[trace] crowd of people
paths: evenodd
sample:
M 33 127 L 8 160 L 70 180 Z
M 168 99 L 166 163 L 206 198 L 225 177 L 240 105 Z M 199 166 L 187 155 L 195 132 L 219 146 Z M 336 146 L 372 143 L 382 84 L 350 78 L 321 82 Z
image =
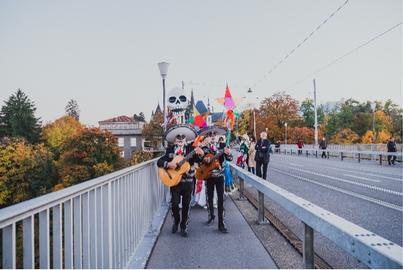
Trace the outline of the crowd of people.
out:
M 228 233 L 228 229 L 224 221 L 224 208 L 225 178 L 228 177 L 225 173 L 225 163 L 230 162 L 233 158 L 229 144 L 223 136 L 219 136 L 213 131 L 206 132 L 203 137 L 203 143 L 197 144 L 196 132 L 192 131 L 188 132 L 185 127 L 181 127 L 180 130 L 164 136 L 170 144 L 167 148 L 165 154 L 157 162 L 158 167 L 166 171 L 173 170 L 177 170 L 182 164 L 178 163 L 174 160 L 176 156 L 181 156 L 189 162 L 190 168 L 181 177 L 180 182 L 170 187 L 171 197 L 171 208 L 173 220 L 172 233 L 176 233 L 180 227 L 181 236 L 188 237 L 188 232 L 189 214 L 192 200 L 193 205 L 197 203 L 207 209 L 208 215 L 206 224 L 211 225 L 214 221 L 216 216 L 214 210 L 217 207 L 218 225 L 218 230 L 223 233 Z M 239 138 L 239 155 L 236 161 L 237 165 L 262 178 L 267 180 L 268 165 L 270 161 L 271 143 L 267 136 L 267 132 L 261 132 L 258 141 L 253 137 L 245 135 Z M 327 146 L 326 138 L 322 138 L 318 146 L 322 151 L 322 158 L 327 158 L 326 152 Z M 387 144 L 387 148 L 388 152 L 397 152 L 395 138 L 391 138 Z M 197 176 L 196 167 L 209 170 L 201 179 Z M 304 146 L 303 140 L 297 140 L 298 155 L 302 154 L 302 150 Z M 396 161 L 396 155 L 388 155 L 388 161 L 389 165 L 394 165 Z M 281 142 L 277 141 L 275 145 L 275 151 L 279 151 Z

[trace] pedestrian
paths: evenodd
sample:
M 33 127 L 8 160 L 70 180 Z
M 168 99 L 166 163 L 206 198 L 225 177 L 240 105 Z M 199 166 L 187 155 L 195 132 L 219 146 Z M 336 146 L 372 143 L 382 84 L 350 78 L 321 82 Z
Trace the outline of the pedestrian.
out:
M 266 179 L 267 175 L 267 171 L 268 165 L 270 158 L 270 142 L 267 138 L 267 133 L 264 131 L 260 133 L 260 138 L 257 142 L 255 148 L 256 152 L 255 156 L 256 166 L 256 175 L 260 177 L 263 177 L 263 179 Z M 263 175 L 262 173 L 263 170 Z
M 218 167 L 212 170 L 210 176 L 205 179 L 207 183 L 207 191 L 208 209 L 209 215 L 207 223 L 208 225 L 212 223 L 215 219 L 213 202 L 214 196 L 214 187 L 217 193 L 218 213 L 218 227 L 219 231 L 227 234 L 228 230 L 224 222 L 224 165 L 223 167 L 224 160 L 231 161 L 232 157 L 230 149 L 227 147 L 225 147 L 221 155 L 219 155 L 218 162 Z M 202 148 L 204 152 L 203 164 L 211 164 L 212 162 L 211 158 L 219 153 L 217 148 L 214 144 L 214 134 L 208 133 L 205 141 L 208 145 Z
M 255 162 L 256 150 L 255 148 L 256 144 L 255 139 L 252 135 L 250 143 L 249 150 L 248 155 L 249 153 L 248 167 L 248 171 L 254 173 L 252 174 L 256 174 L 256 160 Z
M 194 187 L 195 175 L 194 163 L 202 160 L 198 155 L 202 156 L 204 153 L 200 147 L 195 147 L 194 150 L 195 150 L 194 154 L 190 157 L 189 161 L 191 168 L 188 172 L 184 174 L 178 184 L 170 187 L 171 195 L 171 204 L 172 216 L 174 220 L 171 232 L 176 233 L 180 224 L 181 234 L 184 238 L 188 236 L 188 226 L 190 205 L 192 192 Z M 193 148 L 192 145 L 186 143 L 186 139 L 190 140 L 195 139 L 196 131 L 192 134 L 189 127 L 190 132 L 183 126 L 181 127 L 175 127 L 168 130 L 165 136 L 166 140 L 171 144 L 166 150 L 165 155 L 160 158 L 157 162 L 157 166 L 160 168 L 169 169 L 177 169 L 178 164 L 172 161 L 177 156 L 185 156 L 192 153 Z M 179 204 L 182 196 L 182 212 L 180 216 Z M 179 133 L 182 131 L 186 131 L 186 133 Z
M 391 137 L 387 144 L 387 151 L 393 153 L 393 152 L 397 152 L 396 143 L 394 137 Z M 391 165 L 395 165 L 396 155 L 388 155 L 388 164 Z
M 244 135 L 242 138 L 241 144 L 240 145 L 241 159 L 241 167 L 243 168 L 247 167 L 249 156 L 248 137 Z
M 327 158 L 326 153 L 327 143 L 325 138 L 323 137 L 321 141 L 320 140 L 319 148 L 323 150 L 322 153 L 321 158 Z
M 280 153 L 280 142 L 278 139 L 275 145 L 275 151 L 276 153 Z
M 302 153 L 302 148 L 304 147 L 304 143 L 302 139 L 299 139 L 297 143 L 298 151 L 298 155 L 301 155 Z

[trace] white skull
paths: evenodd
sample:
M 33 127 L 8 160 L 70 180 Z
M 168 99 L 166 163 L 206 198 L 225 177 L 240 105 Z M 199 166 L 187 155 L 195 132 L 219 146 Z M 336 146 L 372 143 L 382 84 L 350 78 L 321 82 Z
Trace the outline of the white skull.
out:
M 167 102 L 168 100 L 167 105 L 170 110 L 171 111 L 176 115 L 183 114 L 189 104 L 188 98 L 186 97 L 185 92 L 182 88 L 176 87 L 169 92 Z

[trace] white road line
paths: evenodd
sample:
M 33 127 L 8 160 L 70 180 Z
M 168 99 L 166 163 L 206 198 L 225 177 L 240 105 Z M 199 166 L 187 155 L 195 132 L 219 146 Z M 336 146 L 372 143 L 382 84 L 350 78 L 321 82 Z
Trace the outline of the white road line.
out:
M 334 180 L 351 184 L 359 186 L 373 190 L 382 192 L 387 193 L 398 196 L 403 197 L 403 193 L 391 190 L 385 188 L 381 188 L 376 186 L 373 186 L 358 182 L 348 180 L 323 174 L 311 171 L 300 169 L 289 167 L 286 168 L 314 175 L 328 178 Z
M 356 167 L 349 166 L 347 165 L 352 165 L 354 164 L 352 163 L 345 163 L 343 167 L 344 168 L 336 166 L 329 167 L 329 165 L 323 165 L 323 163 L 318 162 L 315 164 L 317 164 L 323 167 L 334 168 L 341 169 L 347 168 L 351 170 L 354 170 L 354 172 L 365 174 L 368 170 L 363 171 L 362 169 L 368 168 L 369 169 L 374 169 L 375 165 L 371 165 L 371 167 L 370 168 L 366 167 L 361 167 L 363 166 L 367 166 L 364 164 L 356 163 L 357 166 L 354 165 Z M 387 174 L 392 175 L 393 175 L 393 177 L 389 176 L 381 176 L 388 179 L 392 179 L 396 180 L 401 181 L 403 176 L 400 174 L 396 174 L 392 172 L 386 172 Z M 290 157 L 294 159 L 294 161 L 299 157 L 291 156 L 286 156 L 288 157 L 283 156 L 282 155 L 281 158 L 285 159 Z M 304 161 L 310 159 L 308 160 L 318 161 L 322 161 L 322 159 L 314 159 L 304 158 Z M 381 169 L 385 169 L 387 168 L 383 167 L 376 165 Z M 371 173 L 378 174 L 380 173 L 369 170 L 371 171 Z M 343 165 L 339 163 L 338 163 L 337 165 Z M 281 156 L 276 156 L 276 157 L 280 157 Z M 300 160 L 302 161 L 302 157 Z M 312 164 L 312 163 L 313 162 L 309 163 Z M 401 169 L 400 172 L 402 171 Z
M 367 177 L 362 177 L 349 174 L 344 174 L 342 175 L 354 178 L 363 180 L 368 181 L 379 183 L 382 181 L 366 178 Z
M 328 166 L 324 165 L 321 164 L 320 167 L 332 169 L 338 171 L 344 171 L 352 173 L 364 175 L 376 177 L 382 178 L 395 181 L 402 182 L 403 182 L 403 180 L 402 178 L 398 178 L 381 175 L 373 173 L 368 173 L 351 169 L 345 169 L 337 167 Z M 300 167 L 304 167 L 306 166 L 300 165 Z M 291 163 L 289 164 L 293 164 L 295 163 Z M 275 162 L 277 162 L 276 160 Z M 312 165 L 311 163 L 310 165 Z
M 288 163 L 291 165 L 299 167 L 303 167 L 305 166 L 300 164 L 294 163 Z
M 290 176 L 294 178 L 314 184 L 333 190 L 352 196 L 361 199 L 389 208 L 395 210 L 402 212 L 403 212 L 403 207 L 376 199 L 360 194 L 340 188 L 332 186 L 312 180 L 304 177 L 285 172 L 281 170 L 274 168 L 272 169 L 282 174 Z

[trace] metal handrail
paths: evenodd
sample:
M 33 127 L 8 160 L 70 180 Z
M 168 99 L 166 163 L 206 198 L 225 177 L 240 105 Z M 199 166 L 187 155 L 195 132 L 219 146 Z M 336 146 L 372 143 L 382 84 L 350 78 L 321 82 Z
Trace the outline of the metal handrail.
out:
M 394 152 L 374 151 L 354 150 L 341 150 L 329 149 L 309 148 L 301 148 L 301 149 L 295 146 L 296 147 L 280 147 L 280 150 L 298 150 L 314 152 L 315 151 L 322 151 L 334 153 L 338 153 L 355 154 L 374 155 L 383 155 L 388 156 L 386 155 L 402 156 L 403 154 L 402 152 Z
M 241 195 L 243 191 L 244 182 L 246 182 L 258 190 L 259 195 L 259 206 L 258 215 L 259 221 L 262 221 L 264 208 L 262 208 L 264 198 L 263 194 L 295 216 L 305 224 L 304 253 L 304 264 L 306 268 L 313 268 L 314 264 L 313 239 L 313 232 L 317 231 L 332 241 L 341 248 L 371 268 L 403 268 L 403 249 L 398 245 L 359 226 L 348 221 L 343 218 L 320 207 L 257 176 L 231 163 L 233 174 L 239 177 Z
M 35 255 L 38 251 L 34 243 L 35 236 L 39 234 L 39 268 L 46 268 L 105 268 L 121 268 L 126 267 L 149 228 L 154 215 L 165 201 L 167 190 L 160 181 L 157 175 L 156 158 L 149 161 L 105 175 L 89 181 L 8 207 L 0 210 L 0 228 L 2 232 L 2 268 L 16 268 L 16 249 L 19 230 L 17 228 L 22 225 L 23 268 L 35 268 Z M 34 226 L 39 220 L 39 227 Z M 52 253 L 50 246 L 52 241 Z

